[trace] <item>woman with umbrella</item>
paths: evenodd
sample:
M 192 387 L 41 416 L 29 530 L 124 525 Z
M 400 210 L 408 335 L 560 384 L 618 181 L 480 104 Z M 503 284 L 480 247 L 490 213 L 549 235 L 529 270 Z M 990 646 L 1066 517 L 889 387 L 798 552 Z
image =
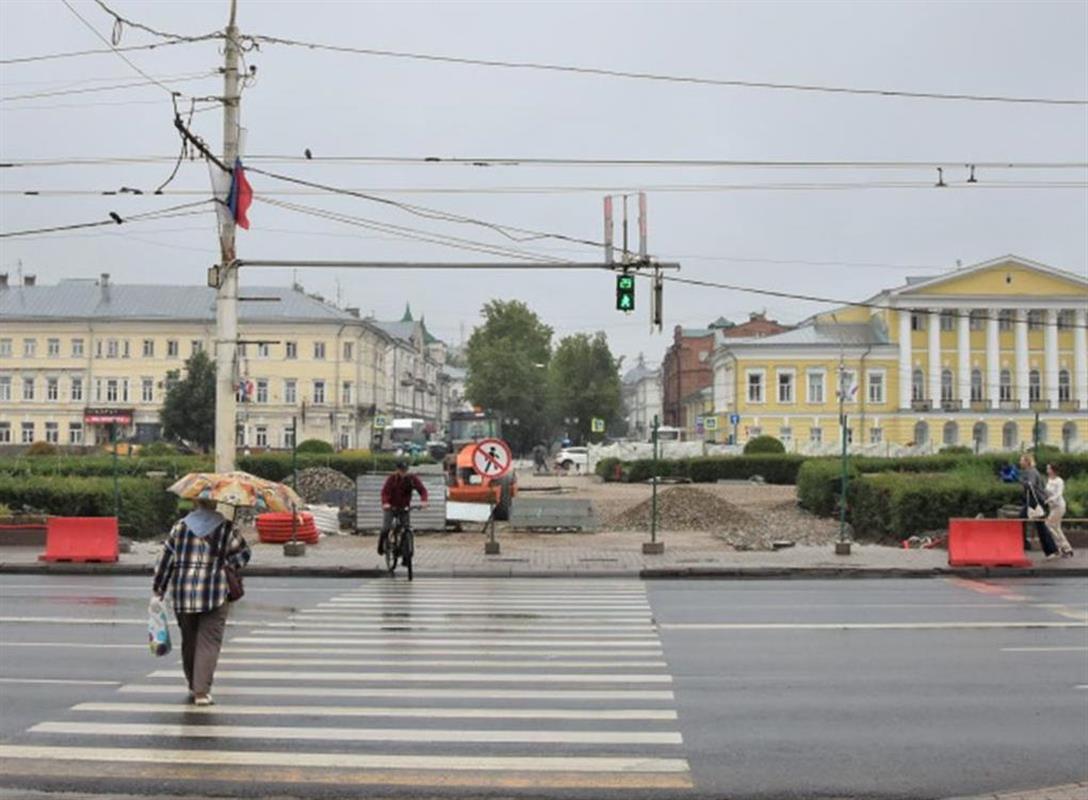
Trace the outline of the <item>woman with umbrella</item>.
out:
M 194 501 L 194 509 L 175 524 L 167 538 L 154 574 L 153 593 L 161 599 L 170 588 L 182 640 L 182 662 L 190 693 L 190 701 L 199 706 L 208 706 L 214 703 L 210 690 L 223 639 L 230 597 L 227 571 L 240 569 L 248 563 L 251 553 L 249 546 L 230 520 L 216 510 L 218 505 L 278 507 L 294 495 L 288 488 L 242 473 L 190 473 L 170 487 L 170 491 Z

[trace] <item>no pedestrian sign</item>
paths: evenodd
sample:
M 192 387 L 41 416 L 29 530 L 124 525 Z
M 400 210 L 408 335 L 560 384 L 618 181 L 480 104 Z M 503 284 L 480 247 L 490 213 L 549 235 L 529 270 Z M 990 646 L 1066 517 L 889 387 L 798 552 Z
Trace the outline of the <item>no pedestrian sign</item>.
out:
M 473 465 L 476 472 L 481 475 L 491 478 L 500 478 L 510 470 L 512 463 L 512 453 L 509 447 L 504 441 L 493 438 L 485 438 L 478 443 L 473 454 Z

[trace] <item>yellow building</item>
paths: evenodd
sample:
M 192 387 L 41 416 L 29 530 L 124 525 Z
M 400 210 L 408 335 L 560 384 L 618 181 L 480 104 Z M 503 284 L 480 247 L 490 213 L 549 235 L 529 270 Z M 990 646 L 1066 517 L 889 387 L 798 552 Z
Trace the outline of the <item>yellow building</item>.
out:
M 904 447 L 927 452 L 956 444 L 979 450 L 1013 450 L 1031 444 L 1037 412 L 1039 440 L 1074 452 L 1088 446 L 1088 278 L 1014 256 L 1006 256 L 930 278 L 914 279 L 856 305 L 813 317 L 793 331 L 758 339 L 732 340 L 719 336 L 714 350 L 714 407 L 723 439 L 733 431 L 730 416 L 740 416 L 735 428 L 740 444 L 759 433 L 779 437 L 791 452 L 829 452 L 841 447 L 839 400 L 842 391 L 848 441 L 854 450 L 878 453 L 900 452 Z
M 96 445 L 108 442 L 108 425 L 118 424 L 121 438 L 153 442 L 161 433 L 159 414 L 173 371 L 182 370 L 185 360 L 198 349 L 212 353 L 215 331 L 214 290 L 199 286 L 113 285 L 106 274 L 98 280 L 67 280 L 55 285 L 36 285 L 32 279 L 13 287 L 0 275 L 0 448 L 42 441 L 64 445 Z M 319 438 L 343 448 L 369 445 L 372 418 L 390 404 L 386 353 L 403 345 L 353 309 L 341 310 L 294 287 L 246 287 L 240 302 L 238 388 L 238 445 L 246 448 L 284 448 L 292 445 L 292 419 L 298 419 L 298 439 Z

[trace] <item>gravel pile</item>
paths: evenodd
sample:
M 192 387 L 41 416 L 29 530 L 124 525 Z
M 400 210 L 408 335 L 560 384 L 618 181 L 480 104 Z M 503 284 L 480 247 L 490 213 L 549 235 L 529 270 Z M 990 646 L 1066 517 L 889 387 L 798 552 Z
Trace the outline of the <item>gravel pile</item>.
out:
M 354 492 L 354 484 L 351 478 L 340 472 L 326 467 L 312 467 L 299 471 L 298 476 L 298 494 L 309 504 L 318 504 L 323 502 L 325 493 L 332 491 L 339 491 Z
M 659 531 L 706 531 L 739 550 L 773 550 L 772 542 L 787 541 L 797 544 L 822 544 L 835 541 L 838 526 L 805 514 L 799 525 L 799 510 L 795 502 L 780 502 L 747 511 L 708 490 L 692 486 L 675 486 L 659 491 L 657 499 Z M 604 528 L 614 530 L 649 531 L 652 500 L 647 499 L 605 520 Z

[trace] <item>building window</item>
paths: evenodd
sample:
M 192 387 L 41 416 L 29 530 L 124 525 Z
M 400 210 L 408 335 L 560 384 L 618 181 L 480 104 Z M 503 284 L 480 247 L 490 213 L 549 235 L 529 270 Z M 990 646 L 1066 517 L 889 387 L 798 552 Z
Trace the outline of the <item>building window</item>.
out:
M 23 422 L 21 425 L 21 444 L 30 444 L 34 442 L 34 432 L 35 426 L 33 422 Z
M 23 378 L 22 386 L 23 385 L 22 399 L 25 401 L 34 401 L 34 396 L 35 382 L 33 378 Z
M 8 376 L 0 376 L 0 401 L 11 401 L 11 391 L 12 379 Z
M 947 403 L 952 402 L 954 398 L 954 393 L 953 376 L 952 371 L 948 369 L 944 369 L 941 373 L 941 401 Z
M 883 440 L 882 428 L 877 427 L 870 428 L 869 437 L 870 444 L 880 444 Z
M 266 426 L 258 425 L 255 429 L 255 442 L 257 447 L 264 448 L 268 446 L 268 430 Z
M 1018 448 L 1019 441 L 1017 424 L 1014 422 L 1008 422 L 1003 426 L 1002 433 L 1002 444 L 1004 449 L 1010 451 Z
M 238 358 L 245 358 L 247 353 L 247 346 L 245 342 L 236 344 L 236 353 Z
M 998 313 L 998 326 L 1000 331 L 1010 331 L 1012 328 L 1014 317 L 1014 312 L 1009 309 L 1001 309 Z
M 1057 319 L 1057 326 L 1059 330 L 1072 329 L 1075 323 L 1075 314 L 1073 310 L 1069 309 L 1064 309 L 1059 311 Z
M 83 379 L 78 377 L 72 377 L 70 385 L 70 399 L 75 402 L 81 402 L 83 399 Z
M 143 378 L 141 381 L 141 402 L 146 403 L 154 403 L 154 381 L 150 378 Z
M 315 380 L 313 383 L 313 404 L 325 404 L 325 381 L 321 380 Z
M 941 312 L 939 319 L 940 330 L 943 332 L 949 332 L 954 331 L 956 326 L 957 312 L 945 310 Z
M 117 402 L 119 398 L 118 385 L 118 381 L 115 379 L 106 379 L 106 402 Z
M 47 378 L 47 390 L 46 399 L 49 401 L 55 401 L 59 400 L 59 380 L 56 378 Z
M 102 402 L 102 378 L 96 378 L 94 382 L 94 398 L 95 402 Z
M 818 427 L 811 427 L 809 433 L 809 441 L 813 444 L 818 444 L 822 443 L 822 428 Z
M 343 360 L 348 361 L 353 360 L 354 351 L 353 342 L 343 342 Z
M 345 449 L 349 449 L 351 445 L 350 429 L 347 427 L 341 427 L 339 437 L 339 449 L 343 450 Z
M 920 369 L 916 369 L 912 372 L 911 387 L 911 399 L 915 402 L 919 402 L 925 400 L 925 377 L 924 372 Z
M 0 422 L 0 444 L 11 444 L 11 430 L 10 423 L 4 422 Z
M 825 373 L 821 371 L 815 371 L 807 373 L 807 400 L 809 404 L 824 404 L 824 383 Z
M 59 424 L 56 422 L 51 422 L 47 421 L 45 424 L 45 441 L 48 443 L 55 444 L 59 443 Z
M 297 403 L 297 381 L 292 379 L 284 380 L 284 404 L 293 405 Z
M 1011 371 L 1007 369 L 1002 369 L 999 375 L 999 400 L 1003 402 L 1010 402 L 1012 399 L 1012 382 Z
M 81 338 L 71 339 L 71 355 L 74 357 L 82 357 L 84 354 L 84 340 Z
M 319 341 L 313 343 L 313 356 L 314 360 L 325 360 L 325 342 Z
M 869 403 L 878 405 L 885 403 L 885 384 L 884 380 L 885 376 L 883 372 L 873 372 L 868 375 L 868 397 Z
M 1058 396 L 1059 402 L 1069 402 L 1071 399 L 1071 389 L 1070 374 L 1068 370 L 1062 368 L 1058 375 Z
M 191 340 L 191 355 L 194 355 L 203 351 L 203 344 L 201 340 Z
M 69 423 L 69 433 L 68 438 L 69 444 L 78 445 L 83 443 L 83 430 L 82 423 L 77 422 Z
M 794 403 L 794 380 L 795 374 L 791 371 L 780 371 L 777 373 L 778 383 L 778 403 Z
M 789 426 L 782 426 L 779 431 L 779 439 L 784 443 L 788 443 L 792 441 L 792 428 Z
M 293 449 L 295 446 L 295 429 L 292 427 L 286 427 L 283 431 L 283 446 L 287 449 Z
M 257 357 L 263 359 L 269 358 L 270 354 L 270 344 L 263 342 L 257 344 Z
M 974 369 L 971 371 L 970 398 L 972 402 L 981 402 L 983 399 L 983 375 L 981 369 Z
M 924 421 L 919 421 L 914 428 L 914 445 L 926 445 L 929 440 L 929 425 Z
M 51 338 L 47 340 L 47 355 L 50 357 L 59 357 L 60 353 L 60 340 L 56 338 Z
M 179 356 L 179 344 L 177 340 L 167 340 L 167 357 L 175 358 Z
M 342 382 L 341 404 L 347 406 L 352 405 L 353 391 L 353 384 L 350 382 Z
M 27 358 L 32 358 L 36 356 L 36 339 L 28 339 L 23 339 L 23 355 Z
M 911 331 L 926 331 L 926 314 L 923 312 L 911 312 Z
M 106 343 L 106 358 L 118 358 L 119 354 L 119 344 L 117 339 L 108 339 Z
M 297 359 L 297 342 L 293 341 L 287 341 L 285 344 L 285 359 Z
M 1037 402 L 1041 400 L 1041 376 L 1039 370 L 1030 370 L 1029 375 L 1029 401 L 1033 402 Z
M 949 422 L 944 425 L 943 432 L 943 444 L 947 446 L 955 446 L 958 442 L 958 425 L 954 422 Z
M 126 339 L 122 341 L 122 357 L 127 359 L 131 357 L 130 341 Z
M 747 373 L 747 398 L 749 403 L 763 403 L 763 385 L 764 373 L 761 371 L 751 371 Z
M 269 403 L 268 381 L 267 379 L 258 379 L 256 383 L 256 403 Z
M 94 357 L 98 359 L 102 358 L 103 354 L 103 343 L 101 339 L 97 339 L 99 340 L 95 340 Z
M 0 339 L 0 357 L 11 357 L 12 353 L 12 340 L 9 338 Z
M 1044 314 L 1043 310 L 1033 309 L 1028 311 L 1027 317 L 1029 330 L 1039 330 L 1043 327 Z
M 980 331 L 984 330 L 984 324 L 988 315 L 985 310 L 976 309 L 969 312 L 969 327 L 971 331 Z
M 154 357 L 154 339 L 144 339 L 142 343 L 142 356 L 145 358 L 150 358 Z

